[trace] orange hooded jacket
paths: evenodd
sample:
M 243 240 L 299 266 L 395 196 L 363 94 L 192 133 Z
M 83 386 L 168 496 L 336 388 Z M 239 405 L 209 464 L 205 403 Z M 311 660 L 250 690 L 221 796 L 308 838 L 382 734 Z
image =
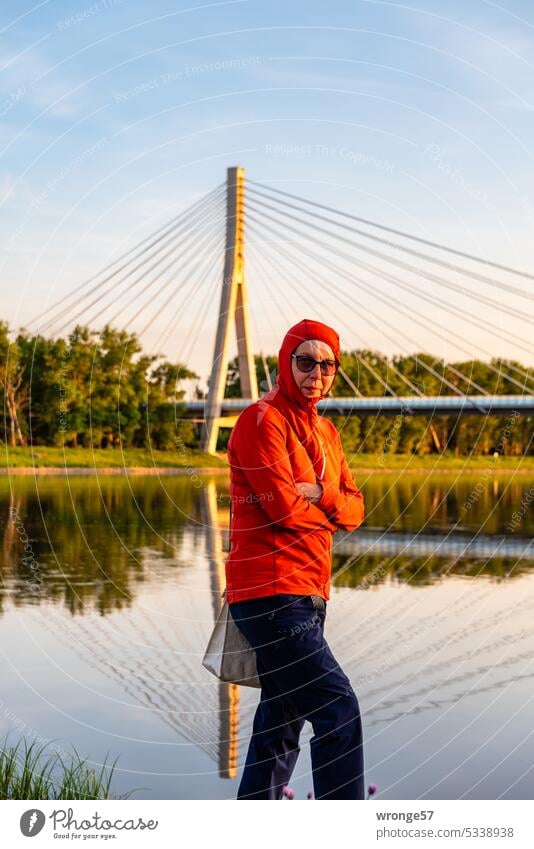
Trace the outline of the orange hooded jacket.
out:
M 327 342 L 339 361 L 340 347 L 338 333 L 318 321 L 304 320 L 290 328 L 279 351 L 277 380 L 274 388 L 243 411 L 234 426 L 228 444 L 231 510 L 230 550 L 226 563 L 226 595 L 228 603 L 283 593 L 321 596 L 329 599 L 333 532 L 339 529 L 354 530 L 362 523 L 364 516 L 363 496 L 356 485 L 347 464 L 338 431 L 332 423 L 317 413 L 316 399 L 306 398 L 297 385 L 292 374 L 291 355 L 302 341 L 315 339 Z M 312 503 L 302 496 L 296 488 L 296 482 L 322 483 L 323 491 L 320 501 Z

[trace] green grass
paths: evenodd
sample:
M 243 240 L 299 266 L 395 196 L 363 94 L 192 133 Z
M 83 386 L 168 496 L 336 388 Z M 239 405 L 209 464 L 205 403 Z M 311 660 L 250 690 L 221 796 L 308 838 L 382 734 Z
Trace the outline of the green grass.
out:
M 47 745 L 38 747 L 35 741 L 29 744 L 21 740 L 14 746 L 8 746 L 6 738 L 0 751 L 0 799 L 31 800 L 45 800 L 49 799 L 64 800 L 127 798 L 128 794 L 116 797 L 110 795 L 111 782 L 117 759 L 110 766 L 104 761 L 98 772 L 86 765 L 86 760 L 81 758 L 73 747 L 73 754 L 67 763 L 57 751 L 42 758 Z
M 393 454 L 384 455 L 359 453 L 348 457 L 351 468 L 356 469 L 390 470 L 419 471 L 465 471 L 469 470 L 482 472 L 487 470 L 489 474 L 504 472 L 534 472 L 534 456 L 500 456 L 495 458 L 491 455 L 469 456 L 455 456 L 451 454 L 438 455 L 434 454 L 425 455 Z
M 199 451 L 149 451 L 142 449 L 100 449 L 94 451 L 86 448 L 58 448 L 43 446 L 23 448 L 13 448 L 3 445 L 0 454 L 0 469 L 35 468 L 96 468 L 100 469 L 127 468 L 186 468 L 228 469 L 226 452 L 220 450 L 215 456 Z M 372 469 L 378 472 L 396 470 L 415 471 L 488 471 L 492 473 L 505 472 L 534 472 L 534 456 L 522 457 L 494 457 L 490 455 L 464 457 L 451 454 L 438 455 L 434 454 L 426 455 L 390 454 L 386 455 L 358 453 L 348 457 L 352 469 Z

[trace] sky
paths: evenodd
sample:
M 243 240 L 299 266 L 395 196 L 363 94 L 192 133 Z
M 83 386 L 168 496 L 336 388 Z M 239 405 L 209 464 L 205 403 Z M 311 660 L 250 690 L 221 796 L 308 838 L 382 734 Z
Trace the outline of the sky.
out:
M 3 2 L 0 15 L 0 233 L 0 316 L 16 329 L 224 180 L 228 166 L 243 165 L 248 177 L 352 213 L 519 268 L 534 271 L 534 94 L 534 9 L 529 2 L 440 2 L 417 0 L 407 4 L 377 0 L 268 0 L 233 0 L 215 3 L 120 0 L 43 1 L 39 3 Z M 283 314 L 279 296 L 248 277 L 256 349 L 276 354 L 287 321 L 312 316 L 296 295 Z M 472 345 L 534 365 L 534 356 L 514 347 L 513 336 L 532 337 L 525 322 L 478 305 L 475 312 L 489 326 L 486 332 L 459 323 L 453 329 Z M 342 344 L 372 347 L 387 354 L 400 353 L 400 345 L 365 320 L 366 303 L 349 314 L 345 308 Z M 404 328 L 408 347 L 457 358 L 465 354 L 384 308 L 384 315 Z M 218 293 L 213 292 L 213 307 L 189 354 L 191 366 L 206 376 L 213 349 Z M 173 358 L 185 355 L 179 344 L 190 323 L 186 308 L 161 353 Z M 488 288 L 478 290 L 528 313 L 528 301 Z M 316 292 L 318 319 L 329 322 L 328 297 Z M 154 327 L 146 346 L 157 351 L 160 328 Z M 526 291 L 532 285 L 515 277 L 512 284 Z M 497 325 L 502 339 L 491 333 Z

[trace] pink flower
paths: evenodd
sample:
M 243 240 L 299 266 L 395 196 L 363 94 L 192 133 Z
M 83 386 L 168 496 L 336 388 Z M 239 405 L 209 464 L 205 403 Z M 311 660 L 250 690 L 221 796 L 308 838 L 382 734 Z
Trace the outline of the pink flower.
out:
M 292 801 L 295 797 L 294 791 L 288 786 L 283 787 L 283 796 L 287 799 Z
M 377 790 L 377 785 L 375 784 L 370 784 L 368 787 L 368 798 L 375 794 Z

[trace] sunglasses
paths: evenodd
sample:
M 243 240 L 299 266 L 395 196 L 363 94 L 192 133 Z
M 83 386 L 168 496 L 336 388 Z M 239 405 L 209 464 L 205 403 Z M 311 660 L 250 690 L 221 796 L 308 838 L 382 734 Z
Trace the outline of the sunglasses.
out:
M 316 365 L 320 365 L 321 375 L 330 376 L 335 374 L 339 365 L 339 363 L 335 360 L 326 360 L 318 361 L 307 355 L 301 355 L 291 354 L 291 357 L 296 360 L 298 370 L 304 373 L 309 373 L 313 371 Z

